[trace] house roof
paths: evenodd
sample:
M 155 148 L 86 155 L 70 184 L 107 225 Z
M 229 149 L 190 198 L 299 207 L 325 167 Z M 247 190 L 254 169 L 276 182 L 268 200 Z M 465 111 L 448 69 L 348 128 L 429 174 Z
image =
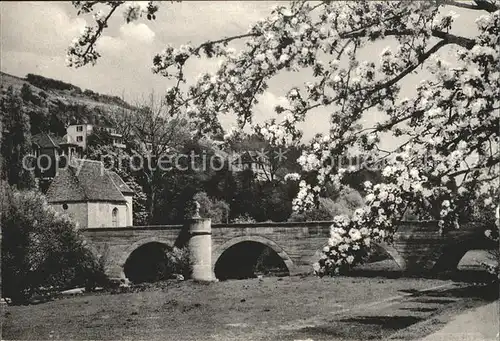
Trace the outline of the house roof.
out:
M 58 145 L 59 140 L 58 138 L 54 136 L 50 136 L 49 134 L 42 132 L 43 133 L 36 134 L 32 136 L 32 143 L 38 144 L 37 145 L 41 148 L 59 148 L 59 143 Z
M 75 141 L 70 141 L 69 135 L 64 135 L 63 137 L 59 137 L 51 134 L 44 133 L 40 133 L 32 136 L 32 142 L 39 146 L 41 148 L 58 148 L 62 145 L 78 145 Z
M 117 185 L 115 182 L 119 177 L 116 173 L 112 176 L 110 171 L 105 170 L 102 162 L 90 160 L 76 159 L 72 164 L 65 168 L 59 170 L 48 189 L 46 196 L 49 203 L 74 202 L 102 201 L 121 202 L 126 201 L 120 186 L 124 191 L 131 190 L 124 184 L 128 188 L 124 188 L 122 184 Z

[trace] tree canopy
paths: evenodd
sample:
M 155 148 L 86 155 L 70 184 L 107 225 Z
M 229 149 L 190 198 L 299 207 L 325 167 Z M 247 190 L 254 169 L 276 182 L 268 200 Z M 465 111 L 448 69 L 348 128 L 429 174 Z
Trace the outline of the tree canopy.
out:
M 291 86 L 286 93 L 287 105 L 274 108 L 281 119 L 273 118 L 263 124 L 253 124 L 253 129 L 275 145 L 297 144 L 302 135 L 298 127 L 314 109 L 322 107 L 331 111 L 329 134 L 316 136 L 299 159 L 302 167 L 300 189 L 293 206 L 298 211 L 314 207 L 328 182 L 341 189 L 344 175 L 359 171 L 359 164 L 346 167 L 335 160 L 338 155 L 362 158 L 364 166 L 376 167 L 383 164 L 382 181 L 376 184 L 366 182 L 365 206 L 350 216 L 336 216 L 328 246 L 317 268 L 320 273 L 333 273 L 360 260 L 360 250 L 375 240 L 390 239 L 397 222 L 409 207 L 422 218 L 437 219 L 443 231 L 458 227 L 480 195 L 489 193 L 485 200 L 493 215 L 497 201 L 499 153 L 499 70 L 500 2 L 493 0 L 477 0 L 466 2 L 439 0 L 440 1 L 384 2 L 365 1 L 349 2 L 326 1 L 318 2 L 294 1 L 287 6 L 279 4 L 269 15 L 241 34 L 205 42 L 199 45 L 168 46 L 153 58 L 153 71 L 175 81 L 175 85 L 167 90 L 166 100 L 171 113 L 186 112 L 197 120 L 199 132 L 220 132 L 218 116 L 225 113 L 236 115 L 239 129 L 252 122 L 252 108 L 273 78 L 283 71 L 312 70 L 310 79 L 300 87 Z M 96 43 L 113 15 L 123 8 L 126 22 L 143 19 L 154 20 L 159 7 L 155 3 L 103 2 L 74 1 L 79 14 L 94 13 L 95 22 L 68 48 L 68 64 L 77 67 L 96 62 L 100 55 L 96 50 Z M 194 84 L 187 85 L 183 70 L 189 59 L 203 57 L 223 59 L 216 73 L 202 73 Z M 477 32 L 471 37 L 455 34 L 453 7 L 464 9 L 476 19 Z M 402 81 L 422 68 L 429 74 L 415 86 L 415 96 L 402 98 Z M 364 60 L 359 52 L 371 44 L 387 40 L 396 44 L 384 49 L 377 60 Z M 381 149 L 380 142 L 386 132 L 398 137 L 399 144 L 390 150 Z M 382 113 L 383 118 L 373 127 L 362 127 L 361 118 Z M 445 61 L 440 54 L 446 46 L 453 46 L 456 52 L 454 60 Z M 230 46 L 235 40 L 245 40 L 245 45 L 239 52 Z

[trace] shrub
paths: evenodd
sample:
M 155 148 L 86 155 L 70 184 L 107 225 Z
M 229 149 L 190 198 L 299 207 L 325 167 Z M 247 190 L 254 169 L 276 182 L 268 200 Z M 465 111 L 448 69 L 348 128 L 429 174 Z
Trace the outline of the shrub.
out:
M 302 221 L 324 221 L 333 220 L 334 217 L 338 215 L 352 215 L 355 209 L 363 205 L 363 199 L 358 191 L 348 188 L 346 188 L 336 195 L 335 199 L 325 198 L 320 198 L 318 208 L 299 213 L 295 212 L 290 216 L 289 221 L 299 222 Z
M 404 221 L 418 221 L 419 219 L 419 217 L 417 213 L 410 207 L 404 213 L 402 219 Z
M 5 192 L 5 204 L 3 208 L 2 223 L 2 296 L 11 298 L 13 302 L 19 303 L 28 301 L 34 294 L 49 294 L 54 291 L 76 286 L 84 286 L 88 288 L 92 288 L 98 285 L 105 285 L 106 277 L 104 273 L 102 264 L 94 256 L 87 246 L 86 242 L 76 229 L 75 224 L 66 216 L 60 214 L 50 207 L 41 193 L 33 191 L 26 191 L 20 192 L 7 188 Z
M 290 184 L 278 184 L 275 186 L 271 186 L 269 185 L 261 191 L 262 200 L 261 204 L 258 200 L 257 204 L 259 204 L 265 208 L 265 219 L 277 222 L 285 221 L 289 218 L 292 213 L 292 200 L 296 192 L 290 195 Z
M 241 215 L 233 219 L 232 223 L 240 224 L 247 223 L 256 223 L 256 220 L 248 215 L 246 213 L 245 215 Z
M 182 248 L 174 247 L 173 248 L 165 250 L 166 260 L 166 267 L 167 273 L 164 273 L 164 278 L 168 278 L 176 274 L 180 274 L 187 278 L 191 277 L 191 271 L 189 254 L 189 250 L 186 246 Z
M 208 218 L 211 218 L 212 223 L 224 223 L 228 221 L 228 216 L 230 208 L 228 204 L 224 201 L 211 198 L 204 192 L 199 192 L 193 196 L 193 200 L 197 201 L 200 205 L 200 216 Z
M 343 214 L 347 214 L 351 215 L 356 209 L 364 205 L 364 200 L 360 193 L 356 190 L 348 187 L 345 187 L 339 192 L 338 196 L 334 198 L 335 202 L 342 205 L 338 208 L 342 210 L 334 215 Z
M 225 201 L 221 200 L 215 200 L 215 201 L 212 206 L 210 216 L 212 218 L 212 222 L 215 223 L 227 223 L 229 218 L 229 214 L 230 208 L 228 204 Z
M 293 222 L 316 221 L 327 221 L 332 220 L 335 214 L 331 211 L 335 204 L 331 199 L 327 198 L 319 198 L 319 205 L 317 208 L 309 210 L 302 212 L 293 212 L 288 221 Z

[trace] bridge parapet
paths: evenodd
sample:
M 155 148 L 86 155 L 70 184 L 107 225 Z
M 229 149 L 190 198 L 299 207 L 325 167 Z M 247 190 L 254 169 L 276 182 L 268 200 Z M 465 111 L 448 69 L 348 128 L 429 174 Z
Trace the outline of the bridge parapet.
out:
M 222 229 L 227 228 L 263 228 L 261 227 L 270 228 L 291 228 L 289 229 L 298 228 L 304 228 L 313 227 L 328 228 L 332 225 L 333 221 L 311 221 L 309 222 L 270 222 L 248 223 L 241 223 L 219 224 L 212 224 L 212 229 L 218 228 Z
M 84 228 L 79 230 L 85 234 L 91 233 L 95 233 L 99 234 L 107 232 L 128 231 L 132 231 L 155 230 L 171 230 L 182 229 L 184 225 L 180 224 L 176 225 L 158 225 L 136 226 L 132 226 L 110 227 Z

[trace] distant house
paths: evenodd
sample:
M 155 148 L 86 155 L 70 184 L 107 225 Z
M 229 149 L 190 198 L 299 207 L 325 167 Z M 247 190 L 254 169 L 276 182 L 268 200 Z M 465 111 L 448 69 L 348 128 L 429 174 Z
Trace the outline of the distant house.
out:
M 76 125 L 70 125 L 66 128 L 67 132 L 67 135 L 73 140 L 84 150 L 87 148 L 87 142 L 88 136 L 92 133 L 93 127 L 91 124 L 78 124 Z
M 83 150 L 87 149 L 88 142 L 88 138 L 96 128 L 102 128 L 108 132 L 112 140 L 113 145 L 120 148 L 124 148 L 125 146 L 123 143 L 123 138 L 121 134 L 116 133 L 115 129 L 111 127 L 103 127 L 97 126 L 90 124 L 77 124 L 73 125 L 69 125 L 67 128 L 67 135 L 69 139 L 70 139 L 80 146 Z
M 83 124 L 81 125 L 71 125 L 67 127 L 67 134 L 62 137 L 57 136 L 53 134 L 44 132 L 32 136 L 32 155 L 35 159 L 33 165 L 35 172 L 35 176 L 39 181 L 40 189 L 45 192 L 50 182 L 56 174 L 57 169 L 63 168 L 65 164 L 76 158 L 81 158 L 84 154 L 85 149 L 87 148 L 88 136 L 97 128 L 106 130 L 109 134 L 112 144 L 120 148 L 126 147 L 122 142 L 122 135 L 115 133 L 115 128 L 94 126 L 89 124 Z
M 70 215 L 80 228 L 119 227 L 132 226 L 132 217 L 133 213 L 132 198 L 134 193 L 115 172 L 105 170 L 101 161 L 75 159 L 68 167 L 59 170 L 49 187 L 46 194 L 49 204 L 60 212 Z
M 251 170 L 255 175 L 258 180 L 267 180 L 270 174 L 271 168 L 270 159 L 262 152 L 249 150 L 237 155 L 232 157 L 232 164 L 231 164 L 233 172 L 241 172 L 245 170 Z
M 239 173 L 250 170 L 255 176 L 258 181 L 268 181 L 271 173 L 271 164 L 268 156 L 264 152 L 251 150 L 238 153 L 228 153 L 220 148 L 215 148 L 215 154 L 221 159 L 229 163 L 229 169 L 234 173 Z

